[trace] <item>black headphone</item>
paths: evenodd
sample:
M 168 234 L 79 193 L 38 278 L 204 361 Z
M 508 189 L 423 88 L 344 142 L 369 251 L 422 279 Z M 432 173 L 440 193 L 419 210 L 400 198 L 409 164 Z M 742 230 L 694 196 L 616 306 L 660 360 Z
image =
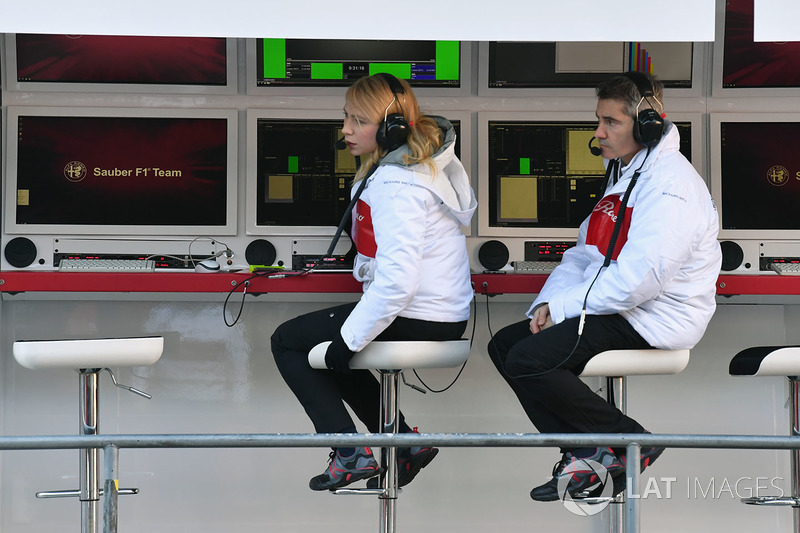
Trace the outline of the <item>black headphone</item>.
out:
M 394 113 L 390 114 L 385 114 L 384 120 L 379 125 L 376 135 L 376 140 L 378 145 L 388 151 L 392 151 L 406 143 L 409 131 L 409 125 L 405 118 L 403 113 Z M 393 94 L 393 101 L 387 106 L 386 112 L 395 100 L 399 102 L 398 95 L 404 95 L 405 91 L 400 81 L 393 75 L 386 73 L 375 74 L 386 82 Z
M 651 107 L 638 111 L 633 130 L 634 139 L 641 144 L 647 147 L 651 147 L 658 143 L 665 131 L 666 125 L 664 121 L 663 106 L 654 95 L 653 87 L 649 78 L 641 72 L 635 71 L 622 73 L 635 84 L 639 92 L 641 99 L 637 105 L 637 111 L 641 103 L 646 100 L 652 106 L 651 98 L 657 102 L 662 106 L 662 114 Z

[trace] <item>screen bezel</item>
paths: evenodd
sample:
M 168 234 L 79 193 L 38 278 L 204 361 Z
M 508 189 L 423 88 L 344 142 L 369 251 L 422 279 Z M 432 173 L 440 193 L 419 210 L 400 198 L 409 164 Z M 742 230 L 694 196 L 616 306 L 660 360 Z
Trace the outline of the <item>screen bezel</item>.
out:
M 342 121 L 343 115 L 341 110 L 296 110 L 274 109 L 248 109 L 246 119 L 246 183 L 245 226 L 247 235 L 270 236 L 333 236 L 336 230 L 336 226 L 265 226 L 256 224 L 257 196 L 257 123 L 259 119 L 335 120 Z M 470 111 L 444 111 L 440 112 L 424 110 L 424 114 L 440 115 L 460 122 L 461 163 L 471 176 L 471 123 Z
M 5 47 L 5 65 L 6 87 L 9 91 L 15 91 L 81 93 L 105 93 L 186 94 L 207 94 L 211 95 L 236 94 L 238 90 L 237 83 L 237 40 L 233 38 L 226 38 L 226 81 L 225 85 L 180 84 L 114 83 L 19 81 L 17 77 L 17 57 L 16 34 L 6 34 L 4 39 Z
M 246 86 L 248 95 L 313 96 L 338 96 L 343 97 L 348 87 L 334 86 L 296 87 L 279 86 L 271 87 L 258 86 L 256 77 L 257 73 L 257 54 L 256 49 L 257 39 L 246 39 L 246 66 L 247 79 Z M 469 41 L 460 41 L 460 87 L 411 87 L 417 96 L 469 96 L 472 84 L 471 63 L 471 47 Z
M 488 77 L 489 73 L 489 41 L 483 41 L 479 43 L 478 58 L 478 96 L 495 97 L 501 96 L 512 97 L 545 97 L 562 96 L 578 97 L 582 96 L 595 97 L 594 87 L 578 88 L 573 87 L 523 88 L 503 88 L 489 87 Z M 693 43 L 692 64 L 692 88 L 664 88 L 664 97 L 698 97 L 702 95 L 702 85 L 703 73 L 702 69 L 706 52 L 707 43 Z
M 543 240 L 576 240 L 579 228 L 532 227 L 528 228 L 490 226 L 489 215 L 489 121 L 552 122 L 587 122 L 598 123 L 594 112 L 557 112 L 478 112 L 478 119 L 478 237 L 519 237 Z M 666 117 L 673 122 L 690 122 L 692 129 L 692 164 L 701 176 L 707 176 L 703 154 L 705 146 L 705 130 L 701 113 L 669 112 Z
M 722 225 L 722 213 L 725 208 L 722 199 L 723 184 L 721 166 L 722 166 L 721 129 L 721 123 L 734 123 L 795 122 L 800 124 L 800 113 L 716 113 L 711 115 L 710 122 L 711 192 L 720 215 L 720 221 L 719 240 L 756 240 L 765 241 L 788 240 L 796 241 L 800 240 L 800 229 L 795 230 L 763 229 L 725 229 Z
M 237 226 L 238 148 L 238 114 L 237 110 L 217 109 L 166 109 L 59 107 L 17 106 L 7 108 L 4 124 L 6 152 L 4 170 L 5 213 L 3 233 L 11 235 L 105 235 L 174 236 L 227 236 L 236 234 Z M 20 116 L 27 116 L 137 118 L 218 118 L 227 120 L 227 150 L 226 217 L 225 225 L 205 226 L 156 225 L 152 226 L 126 225 L 23 224 L 17 224 L 16 217 L 18 146 L 18 137 L 16 133 Z

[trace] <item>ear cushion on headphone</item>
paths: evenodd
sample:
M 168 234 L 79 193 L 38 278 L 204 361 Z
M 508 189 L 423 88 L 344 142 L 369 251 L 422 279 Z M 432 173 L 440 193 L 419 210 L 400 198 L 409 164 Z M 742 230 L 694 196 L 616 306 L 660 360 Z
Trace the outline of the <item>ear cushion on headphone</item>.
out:
M 640 111 L 638 115 L 636 123 L 634 125 L 634 137 L 637 142 L 646 146 L 650 147 L 658 143 L 664 132 L 665 128 L 665 124 L 660 114 L 651 108 Z
M 641 144 L 650 147 L 658 143 L 665 130 L 665 123 L 660 114 L 655 110 L 651 108 L 647 108 L 640 111 L 637 116 L 637 119 L 634 125 L 634 139 Z M 649 78 L 641 72 L 633 71 L 622 74 L 635 83 L 641 97 L 646 100 L 654 95 L 654 92 Z
M 402 114 L 389 114 L 384 121 L 380 124 L 376 134 L 376 138 L 377 144 L 388 151 L 392 151 L 405 144 L 408 136 L 408 124 Z

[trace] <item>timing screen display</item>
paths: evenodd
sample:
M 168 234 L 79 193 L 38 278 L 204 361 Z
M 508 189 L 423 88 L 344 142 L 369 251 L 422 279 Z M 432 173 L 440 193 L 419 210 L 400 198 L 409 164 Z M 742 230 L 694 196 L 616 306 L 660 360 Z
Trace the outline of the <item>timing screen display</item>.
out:
M 257 39 L 257 86 L 349 86 L 358 78 L 384 72 L 408 81 L 410 85 L 420 87 L 460 87 L 460 43 L 456 41 L 387 41 L 292 39 Z

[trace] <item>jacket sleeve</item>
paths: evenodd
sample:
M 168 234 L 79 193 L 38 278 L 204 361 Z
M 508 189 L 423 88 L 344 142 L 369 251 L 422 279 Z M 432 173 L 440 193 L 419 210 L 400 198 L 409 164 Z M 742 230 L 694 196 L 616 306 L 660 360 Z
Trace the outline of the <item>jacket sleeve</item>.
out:
M 536 307 L 549 302 L 554 295 L 583 282 L 584 273 L 590 262 L 589 258 L 586 253 L 585 239 L 588 222 L 588 217 L 580 226 L 576 246 L 566 250 L 559 264 L 548 277 L 544 285 L 526 314 L 530 319 Z
M 381 333 L 408 304 L 416 294 L 420 282 L 423 245 L 427 208 L 426 203 L 431 201 L 431 195 L 426 189 L 397 181 L 390 183 L 376 181 L 369 185 L 374 189 L 370 193 L 373 227 L 377 249 L 375 260 L 376 266 L 373 279 L 340 330 L 348 347 L 354 351 L 359 351 Z
M 632 213 L 631 224 L 626 241 L 617 259 L 599 275 L 591 287 L 595 273 L 589 273 L 585 280 L 555 294 L 549 300 L 551 315 L 556 323 L 581 314 L 584 298 L 589 290 L 586 307 L 588 314 L 612 314 L 626 311 L 653 299 L 671 282 L 683 264 L 692 253 L 697 228 L 703 226 L 697 222 L 704 211 L 700 206 L 697 190 L 681 180 L 663 173 L 655 178 L 648 179 L 639 185 Z

